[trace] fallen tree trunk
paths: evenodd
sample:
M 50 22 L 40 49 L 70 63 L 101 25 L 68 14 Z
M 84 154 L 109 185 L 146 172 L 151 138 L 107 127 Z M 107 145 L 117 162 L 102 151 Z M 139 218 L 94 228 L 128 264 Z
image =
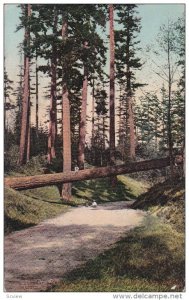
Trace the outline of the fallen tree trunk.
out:
M 126 165 L 112 166 L 96 168 L 87 169 L 83 170 L 77 172 L 71 171 L 64 173 L 46 174 L 42 175 L 19 177 L 11 177 L 5 178 L 5 187 L 8 187 L 19 190 L 29 189 L 46 186 L 52 185 L 56 185 L 59 183 L 65 183 L 77 181 L 87 180 L 97 178 L 109 177 L 113 175 L 125 174 L 154 169 L 159 169 L 168 166 L 170 162 L 169 158 L 163 158 L 161 159 L 156 159 L 137 162 L 127 163 Z

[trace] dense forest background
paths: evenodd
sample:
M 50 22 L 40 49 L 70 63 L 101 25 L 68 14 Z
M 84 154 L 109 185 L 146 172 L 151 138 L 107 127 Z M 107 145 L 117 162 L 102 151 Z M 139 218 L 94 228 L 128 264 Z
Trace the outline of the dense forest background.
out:
M 88 168 L 92 166 L 104 166 L 121 164 L 136 161 L 166 157 L 170 157 L 170 168 L 161 172 L 168 176 L 183 175 L 182 171 L 185 149 L 185 23 L 184 16 L 175 20 L 168 20 L 166 24 L 162 24 L 158 36 L 154 38 L 154 44 L 147 47 L 141 48 L 138 36 L 141 29 L 141 21 L 137 5 L 131 4 L 86 4 L 73 5 L 61 4 L 23 4 L 19 6 L 20 12 L 20 22 L 15 30 L 23 30 L 23 43 L 19 45 L 20 64 L 17 73 L 17 81 L 12 81 L 6 69 L 6 56 L 4 63 L 4 121 L 5 139 L 4 143 L 5 157 L 5 174 L 20 170 L 24 164 L 37 164 L 37 160 L 42 162 L 44 173 L 57 172 Z M 141 80 L 145 64 L 151 62 L 154 75 L 161 88 L 155 90 L 147 84 L 148 78 Z M 71 194 L 71 183 L 59 187 L 63 198 L 69 199 Z M 41 121 L 41 112 L 45 106 L 48 118 Z M 111 184 L 116 184 L 114 179 Z

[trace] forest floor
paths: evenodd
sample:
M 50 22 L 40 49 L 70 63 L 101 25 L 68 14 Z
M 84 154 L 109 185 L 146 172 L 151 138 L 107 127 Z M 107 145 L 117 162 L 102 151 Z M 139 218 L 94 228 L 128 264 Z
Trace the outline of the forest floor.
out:
M 123 202 L 111 203 L 97 206 L 97 208 L 87 207 L 72 208 L 67 212 L 62 214 L 55 218 L 43 222 L 36 226 L 9 234 L 5 239 L 5 289 L 9 292 L 44 291 L 61 280 L 64 275 L 69 273 L 79 266 L 96 257 L 103 252 L 111 247 L 130 229 L 140 224 L 146 214 L 139 210 L 127 209 L 128 202 L 122 201 Z

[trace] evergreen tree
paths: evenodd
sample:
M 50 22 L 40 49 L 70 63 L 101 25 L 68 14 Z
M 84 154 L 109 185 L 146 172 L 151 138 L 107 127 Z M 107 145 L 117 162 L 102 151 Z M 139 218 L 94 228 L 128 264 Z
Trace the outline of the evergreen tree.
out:
M 170 166 L 171 176 L 172 178 L 174 174 L 173 147 L 172 126 L 172 117 L 173 95 L 173 89 L 174 77 L 177 67 L 174 67 L 174 63 L 176 62 L 176 59 L 174 55 L 175 53 L 175 34 L 176 34 L 175 30 L 174 25 L 172 22 L 168 22 L 168 24 L 166 25 L 162 25 L 160 29 L 160 32 L 158 38 L 158 42 L 160 50 L 164 55 L 165 53 L 165 65 L 160 67 L 159 66 L 160 72 L 155 73 L 157 74 L 157 75 L 165 80 L 167 84 L 168 105 L 167 114 L 167 128 L 168 148 L 170 160 Z
M 7 125 L 7 111 L 9 111 L 15 108 L 15 106 L 12 102 L 11 100 L 11 96 L 13 92 L 13 81 L 9 79 L 6 69 L 6 66 L 4 61 L 4 128 L 5 130 L 8 126 Z
M 110 159 L 110 165 L 115 165 L 115 114 L 115 42 L 114 21 L 114 6 L 113 4 L 109 4 L 109 33 L 110 53 L 110 75 L 109 73 L 110 79 L 110 89 L 109 110 L 110 122 L 109 129 L 109 139 Z M 114 187 L 115 186 L 117 181 L 117 177 L 115 176 L 110 178 L 112 187 Z
M 175 32 L 176 30 L 175 39 L 176 43 L 175 48 L 176 53 L 178 54 L 179 58 L 177 62 L 178 65 L 181 69 L 181 74 L 179 84 L 182 92 L 184 92 L 185 88 L 185 20 L 183 16 L 182 18 L 178 18 L 178 19 L 175 23 Z
M 82 11 L 82 24 L 77 25 L 80 32 L 76 31 L 76 33 L 82 42 L 81 50 L 81 54 L 80 58 L 83 63 L 83 77 L 82 100 L 80 117 L 79 134 L 78 157 L 78 165 L 80 169 L 84 169 L 84 158 L 86 131 L 86 118 L 87 96 L 87 92 L 88 82 L 92 80 L 92 74 L 96 73 L 101 75 L 102 69 L 105 63 L 105 48 L 103 40 L 97 32 L 97 25 L 104 27 L 105 23 L 104 7 L 100 5 L 93 5 L 85 7 L 84 14 Z
M 138 32 L 140 32 L 140 19 L 137 15 L 137 6 L 131 4 L 125 5 L 116 5 L 118 19 L 118 23 L 123 27 L 121 29 L 116 31 L 116 58 L 117 76 L 118 80 L 124 80 L 125 84 L 125 90 L 123 95 L 124 99 L 124 109 L 126 125 L 125 139 L 126 149 L 126 159 L 128 160 L 135 159 L 135 126 L 133 106 L 133 100 L 134 92 L 136 88 L 142 85 L 136 82 L 135 77 L 135 69 L 139 70 L 142 66 L 141 59 L 136 56 L 139 49 L 137 46 L 139 42 L 136 38 Z
M 51 41 L 52 52 L 51 55 L 51 62 L 50 73 L 51 79 L 50 100 L 50 116 L 49 125 L 48 146 L 48 162 L 51 163 L 52 159 L 56 157 L 55 144 L 57 131 L 56 133 L 57 126 L 56 121 L 57 117 L 56 106 L 56 82 L 57 74 L 56 70 L 57 66 L 57 45 L 56 45 L 57 27 L 58 17 L 57 12 L 56 5 L 54 5 L 52 12 L 53 18 L 53 22 L 52 35 L 53 37 Z
M 159 150 L 159 146 L 162 129 L 161 114 L 161 110 L 162 108 L 161 103 L 156 94 L 151 92 L 150 94 L 149 92 L 139 98 L 140 101 L 136 108 L 136 115 L 137 139 L 138 143 L 137 150 L 139 156 L 144 155 L 147 157 L 152 158 L 157 157 Z
M 30 54 L 30 29 L 29 22 L 31 15 L 31 6 L 32 5 L 28 4 L 26 5 L 22 5 L 23 15 L 22 13 L 21 20 L 25 27 L 24 49 L 24 84 L 22 100 L 22 114 L 21 125 L 20 144 L 19 157 L 18 164 L 22 165 L 22 164 L 26 163 L 27 157 L 28 138 L 29 122 L 30 105 L 29 84 L 29 76 Z
M 19 69 L 19 73 L 17 74 L 18 80 L 16 83 L 16 89 L 15 89 L 13 94 L 16 98 L 15 118 L 15 122 L 14 127 L 15 136 L 16 144 L 19 145 L 20 139 L 21 124 L 20 123 L 22 112 L 22 104 L 23 86 L 24 68 L 22 60 L 23 57 L 22 48 L 20 48 L 20 63 L 18 67 Z
M 95 105 L 94 106 L 96 118 L 94 118 L 94 129 L 93 135 L 91 139 L 91 159 L 93 164 L 99 166 L 107 165 L 108 159 L 106 151 L 106 147 L 108 143 L 107 134 L 108 125 L 107 124 L 107 115 L 108 111 L 107 106 L 107 98 L 108 96 L 103 84 L 99 82 L 100 83 L 96 85 L 96 88 L 94 92 Z
M 172 117 L 172 127 L 173 145 L 173 149 L 176 149 L 176 154 L 178 153 L 183 154 L 184 149 L 185 145 L 184 146 L 185 138 L 185 99 L 183 94 L 182 91 L 179 90 L 174 93 L 173 94 L 173 101 L 171 117 Z
M 109 104 L 110 124 L 110 130 L 109 134 L 110 144 L 110 164 L 113 165 L 115 164 L 115 46 L 114 27 L 114 5 L 110 3 L 109 8 L 109 26 L 110 46 L 110 99 Z
M 39 77 L 38 73 L 39 75 L 38 62 L 38 56 L 36 52 L 35 70 L 35 93 L 36 97 L 35 106 L 35 117 L 36 133 L 37 139 L 38 139 L 39 123 Z
M 68 71 L 68 65 L 65 63 L 63 63 L 62 68 L 62 123 L 63 145 L 63 170 L 64 172 L 69 171 L 71 171 L 71 134 L 70 125 L 71 127 L 70 120 L 70 104 L 68 88 L 66 78 L 66 74 Z M 67 31 L 68 23 L 67 16 L 63 12 L 62 19 L 62 41 L 65 46 L 65 42 L 68 37 Z M 67 183 L 62 185 L 62 198 L 66 200 L 67 201 L 69 201 L 71 197 L 71 183 Z
M 163 155 L 167 155 L 168 147 L 168 95 L 164 85 L 163 83 L 160 93 L 161 91 L 161 110 L 160 114 L 161 122 L 161 131 L 160 146 L 160 150 Z

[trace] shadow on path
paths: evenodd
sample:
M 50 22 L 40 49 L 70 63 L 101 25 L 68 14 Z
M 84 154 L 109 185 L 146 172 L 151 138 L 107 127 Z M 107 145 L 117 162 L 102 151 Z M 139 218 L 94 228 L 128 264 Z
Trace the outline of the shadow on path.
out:
M 119 202 L 117 207 L 113 204 L 98 206 L 97 210 L 89 207 L 72 208 L 69 212 L 60 215 L 53 219 L 48 220 L 36 226 L 13 233 L 9 235 L 5 238 L 5 288 L 7 292 L 44 291 L 50 286 L 56 283 L 62 279 L 63 275 L 70 272 L 79 266 L 82 266 L 88 260 L 97 256 L 102 252 L 110 248 L 130 229 L 140 224 L 144 216 L 144 212 L 132 210 L 125 208 L 125 203 Z

